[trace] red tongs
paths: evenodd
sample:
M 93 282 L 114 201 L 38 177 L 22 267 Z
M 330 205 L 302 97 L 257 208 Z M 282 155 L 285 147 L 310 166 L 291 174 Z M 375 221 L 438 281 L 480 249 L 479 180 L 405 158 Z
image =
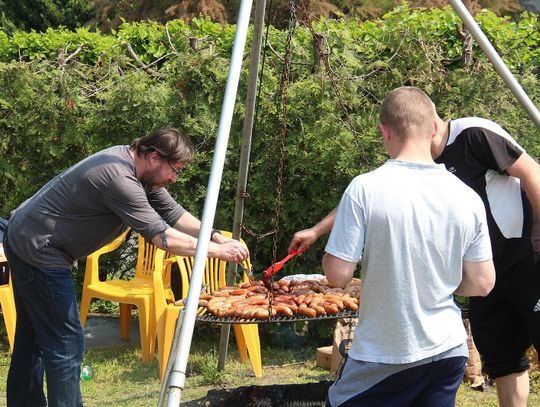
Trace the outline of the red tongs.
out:
M 294 250 L 290 252 L 289 253 L 286 257 L 279 261 L 273 264 L 269 267 L 263 272 L 263 280 L 268 280 L 272 276 L 278 272 L 283 268 L 283 265 L 293 257 L 303 252 L 306 249 L 301 249 L 297 250 Z

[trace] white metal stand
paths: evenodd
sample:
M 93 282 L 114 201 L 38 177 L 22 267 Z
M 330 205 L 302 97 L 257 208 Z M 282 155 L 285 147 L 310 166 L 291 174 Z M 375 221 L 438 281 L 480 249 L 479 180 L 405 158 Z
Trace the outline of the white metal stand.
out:
M 241 0 L 234 43 L 224 99 L 220 119 L 206 198 L 201 221 L 201 227 L 195 257 L 194 265 L 182 324 L 176 324 L 180 331 L 180 338 L 177 352 L 171 352 L 171 356 L 176 355 L 174 364 L 168 382 L 164 381 L 163 385 L 168 387 L 167 407 L 176 407 L 180 405 L 182 391 L 185 384 L 186 368 L 191 344 L 206 260 L 208 253 L 208 244 L 214 220 L 230 130 L 241 69 L 243 55 L 247 34 L 252 4 L 252 0 Z
M 240 241 L 241 235 L 241 228 L 243 220 L 244 203 L 247 189 L 247 182 L 250 158 L 253 125 L 255 117 L 256 99 L 259 65 L 264 24 L 264 18 L 266 6 L 266 0 L 256 0 L 252 44 L 250 54 L 249 74 L 246 100 L 245 115 L 242 136 L 242 141 L 236 194 L 236 198 L 232 232 L 232 237 Z M 230 324 L 223 324 L 221 328 L 221 333 L 219 347 L 218 370 L 224 371 L 228 350 L 228 346 L 230 334 Z M 237 264 L 233 263 L 228 263 L 226 284 L 230 286 L 235 283 L 234 279 L 237 269 Z

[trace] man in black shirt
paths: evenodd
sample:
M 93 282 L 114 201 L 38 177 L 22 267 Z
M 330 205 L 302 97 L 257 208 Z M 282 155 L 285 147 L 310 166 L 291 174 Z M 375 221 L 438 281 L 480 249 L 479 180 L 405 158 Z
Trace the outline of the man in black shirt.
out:
M 483 360 L 483 367 L 490 376 L 495 379 L 500 405 L 504 407 L 527 406 L 529 387 L 528 371 L 529 361 L 525 351 L 532 345 L 540 351 L 540 263 L 538 259 L 540 251 L 540 166 L 501 126 L 489 120 L 472 117 L 444 121 L 437 116 L 439 130 L 432 143 L 432 155 L 437 163 L 444 163 L 448 169 L 479 194 L 483 201 L 486 209 L 496 271 L 496 286 L 487 297 L 470 297 L 469 314 L 473 336 Z

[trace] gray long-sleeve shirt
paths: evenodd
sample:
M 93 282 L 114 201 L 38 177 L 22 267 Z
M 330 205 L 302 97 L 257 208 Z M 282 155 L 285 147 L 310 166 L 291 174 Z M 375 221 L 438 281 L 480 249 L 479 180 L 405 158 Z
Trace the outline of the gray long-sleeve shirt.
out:
M 56 176 L 12 213 L 8 229 L 8 241 L 11 249 L 26 262 L 36 267 L 71 267 L 76 259 L 83 258 L 105 244 L 109 243 L 129 226 L 148 240 L 176 223 L 185 212 L 184 208 L 177 204 L 165 188 L 158 188 L 143 184 L 137 179 L 135 165 L 128 146 L 114 146 L 90 156 Z

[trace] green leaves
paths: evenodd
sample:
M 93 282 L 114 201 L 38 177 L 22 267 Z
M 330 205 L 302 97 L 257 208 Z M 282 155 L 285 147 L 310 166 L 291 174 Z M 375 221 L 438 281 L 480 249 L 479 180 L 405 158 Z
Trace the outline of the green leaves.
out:
M 456 31 L 463 25 L 452 9 L 412 10 L 403 5 L 378 20 L 367 22 L 332 20 L 314 21 L 311 27 L 297 26 L 292 44 L 291 73 L 285 118 L 277 100 L 287 33 L 270 26 L 252 144 L 248 186 L 244 212 L 244 225 L 259 235 L 278 229 L 278 258 L 283 257 L 294 232 L 313 225 L 335 207 L 352 177 L 378 167 L 386 158 L 377 128 L 380 102 L 388 91 L 401 85 L 415 85 L 427 90 L 444 118 L 476 114 L 498 121 L 535 156 L 540 156 L 540 135 L 476 44 L 473 49 L 473 64 L 465 67 L 461 61 L 463 40 Z M 222 26 L 202 17 L 187 24 L 181 20 L 169 21 L 166 26 L 155 23 L 125 23 L 110 36 L 85 30 L 49 29 L 46 33 L 20 32 L 9 35 L 0 30 L 0 156 L 0 216 L 6 216 L 54 175 L 87 155 L 111 145 L 124 144 L 156 128 L 174 126 L 182 130 L 197 146 L 197 158 L 170 191 L 186 208 L 199 217 L 202 213 L 236 27 Z M 513 21 L 482 12 L 476 18 L 534 102 L 540 104 L 540 88 L 537 68 L 540 64 L 540 23 L 528 13 Z M 235 202 L 248 73 L 249 37 L 235 107 L 215 223 L 216 227 L 231 229 Z M 259 239 L 244 232 L 243 236 L 251 249 L 255 270 L 272 263 L 272 235 Z M 324 238 L 295 265 L 295 272 L 307 273 L 319 270 Z M 277 187 L 282 125 L 286 128 L 280 219 L 276 219 Z M 327 63 L 314 70 L 313 33 L 322 35 L 326 42 L 323 51 Z

